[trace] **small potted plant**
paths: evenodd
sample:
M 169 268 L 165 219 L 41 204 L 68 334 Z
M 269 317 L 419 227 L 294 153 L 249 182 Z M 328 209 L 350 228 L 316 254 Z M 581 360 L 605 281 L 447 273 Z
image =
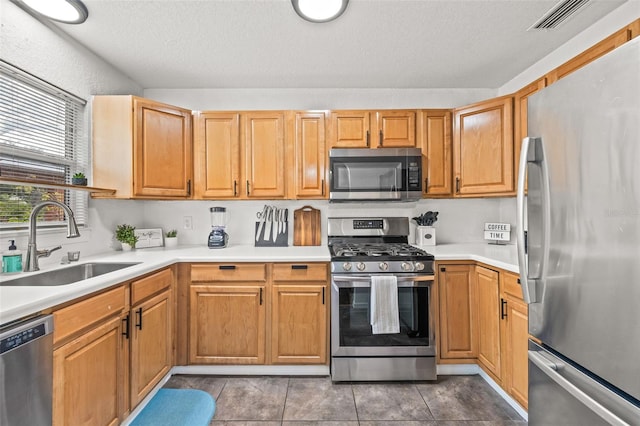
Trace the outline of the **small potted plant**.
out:
M 129 251 L 133 248 L 135 248 L 135 245 L 139 238 L 135 234 L 135 227 L 127 224 L 123 224 L 121 225 L 117 225 L 115 234 L 116 240 L 120 242 L 122 246 L 123 251 Z
M 87 179 L 84 174 L 85 173 L 79 172 L 78 172 L 73 175 L 72 180 L 72 184 L 75 185 L 83 186 L 87 186 Z
M 173 229 L 168 231 L 165 233 L 165 237 L 164 244 L 165 242 L 165 247 L 169 248 L 173 248 L 177 246 L 178 241 L 177 234 L 177 229 Z

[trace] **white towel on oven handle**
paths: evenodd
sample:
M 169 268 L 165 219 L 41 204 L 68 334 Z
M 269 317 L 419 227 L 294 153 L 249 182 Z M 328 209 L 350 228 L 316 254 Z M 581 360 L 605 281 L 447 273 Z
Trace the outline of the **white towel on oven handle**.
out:
M 370 302 L 371 316 L 370 320 L 373 334 L 395 334 L 400 332 L 398 302 L 398 294 L 397 277 L 392 275 L 390 276 L 375 275 L 371 277 L 371 298 Z

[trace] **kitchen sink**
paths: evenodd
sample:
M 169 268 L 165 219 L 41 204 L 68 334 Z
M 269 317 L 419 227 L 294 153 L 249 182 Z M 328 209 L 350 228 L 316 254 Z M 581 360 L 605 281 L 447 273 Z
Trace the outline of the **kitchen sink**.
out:
M 2 282 L 0 286 L 57 286 L 69 284 L 112 272 L 139 264 L 139 262 L 135 263 L 84 263 L 61 269 L 36 274 Z

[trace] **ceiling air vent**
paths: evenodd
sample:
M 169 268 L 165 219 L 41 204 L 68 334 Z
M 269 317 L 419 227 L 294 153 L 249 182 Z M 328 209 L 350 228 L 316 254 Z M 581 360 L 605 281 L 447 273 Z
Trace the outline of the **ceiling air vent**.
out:
M 557 27 L 568 18 L 573 15 L 591 0 L 563 0 L 552 8 L 533 25 L 528 29 L 531 30 L 551 29 Z

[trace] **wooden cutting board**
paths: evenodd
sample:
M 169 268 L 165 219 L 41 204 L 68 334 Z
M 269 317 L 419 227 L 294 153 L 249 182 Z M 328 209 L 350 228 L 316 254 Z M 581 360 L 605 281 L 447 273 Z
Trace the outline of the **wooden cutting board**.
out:
M 294 225 L 293 246 L 317 246 L 321 245 L 321 211 L 310 206 L 305 206 L 294 211 Z

